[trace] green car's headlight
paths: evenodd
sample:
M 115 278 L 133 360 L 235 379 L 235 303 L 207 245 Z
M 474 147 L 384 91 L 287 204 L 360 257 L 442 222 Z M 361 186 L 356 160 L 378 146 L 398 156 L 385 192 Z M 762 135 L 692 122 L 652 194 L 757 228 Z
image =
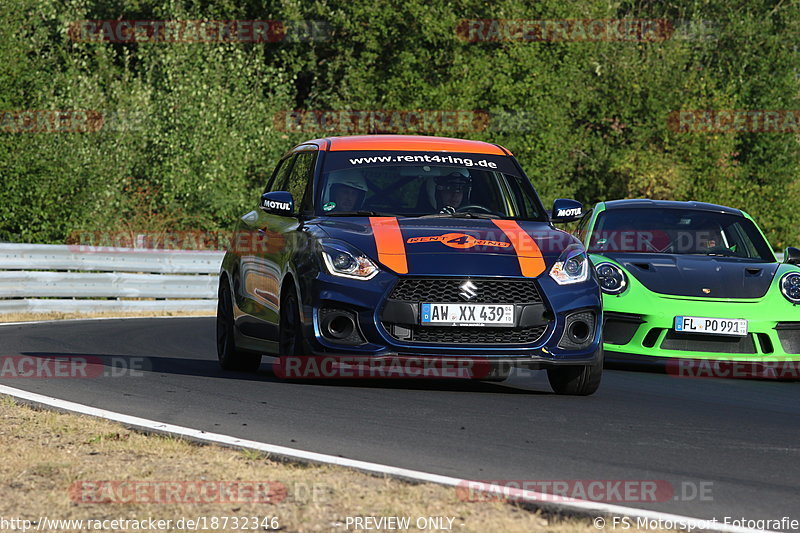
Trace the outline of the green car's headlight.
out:
M 550 271 L 550 277 L 556 281 L 559 285 L 565 285 L 587 281 L 589 276 L 588 258 L 585 252 L 572 250 L 565 252 L 553 266 Z
M 320 252 L 328 272 L 333 275 L 352 279 L 365 280 L 371 279 L 379 272 L 379 268 L 364 253 L 352 246 L 342 241 L 331 240 L 327 240 L 320 243 L 321 248 Z
M 800 273 L 796 272 L 791 272 L 784 275 L 781 279 L 780 283 L 781 291 L 785 298 L 791 303 L 800 305 Z
M 601 289 L 604 293 L 611 294 L 620 294 L 626 289 L 628 284 L 627 277 L 621 268 L 611 263 L 604 262 L 596 265 L 595 269 L 598 276 Z

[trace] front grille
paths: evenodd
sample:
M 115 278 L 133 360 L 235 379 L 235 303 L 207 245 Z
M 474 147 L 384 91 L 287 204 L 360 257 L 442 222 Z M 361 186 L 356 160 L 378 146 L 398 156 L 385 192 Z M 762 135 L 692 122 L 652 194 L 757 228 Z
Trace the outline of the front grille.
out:
M 437 278 L 402 278 L 397 284 L 390 295 L 389 299 L 413 302 L 456 303 L 464 303 L 464 299 L 459 296 L 464 279 L 458 278 L 447 279 Z M 531 280 L 503 280 L 469 279 L 476 287 L 477 295 L 468 301 L 471 303 L 526 304 L 541 303 L 542 299 L 535 281 Z
M 383 326 L 392 337 L 401 342 L 481 345 L 488 344 L 518 345 L 536 343 L 545 333 L 549 324 L 539 324 L 529 327 L 440 326 L 423 326 L 419 324 L 406 324 L 384 321 Z M 462 291 L 461 286 L 468 278 L 401 278 L 387 299 L 416 304 L 423 303 L 467 303 L 458 295 Z M 530 305 L 542 304 L 542 297 L 534 280 L 480 279 L 468 279 L 475 287 L 476 296 L 468 301 L 471 303 Z
M 407 328 L 411 330 L 411 339 L 402 339 L 393 334 L 393 324 L 383 323 L 385 329 L 397 340 L 421 343 L 470 344 L 528 344 L 536 342 L 545 333 L 547 326 L 545 325 L 527 328 L 506 328 L 459 326 L 428 326 L 412 325 Z
M 712 353 L 749 354 L 756 354 L 756 351 L 752 333 L 742 337 L 729 337 L 713 335 L 693 334 L 679 333 L 669 329 L 660 347 L 667 350 L 690 351 Z

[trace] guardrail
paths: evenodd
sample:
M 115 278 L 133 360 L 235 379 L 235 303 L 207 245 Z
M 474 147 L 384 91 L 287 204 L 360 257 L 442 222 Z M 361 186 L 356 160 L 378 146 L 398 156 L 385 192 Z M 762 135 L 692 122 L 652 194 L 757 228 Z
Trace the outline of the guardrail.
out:
M 217 251 L 185 251 L 120 248 L 109 249 L 62 245 L 16 244 L 0 243 L 0 313 L 40 312 L 211 311 L 215 310 L 219 267 L 224 253 Z
M 79 246 L 0 243 L 0 314 L 30 312 L 35 313 L 58 312 L 201 311 L 213 312 L 215 308 L 219 269 L 224 253 L 216 251 L 182 251 L 123 248 L 104 249 Z M 783 261 L 783 253 L 777 253 L 778 260 Z

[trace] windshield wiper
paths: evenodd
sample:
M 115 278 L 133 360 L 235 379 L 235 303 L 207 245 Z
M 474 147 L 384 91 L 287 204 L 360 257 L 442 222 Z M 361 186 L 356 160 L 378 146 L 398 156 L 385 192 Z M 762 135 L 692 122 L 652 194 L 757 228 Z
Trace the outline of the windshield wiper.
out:
M 389 217 L 402 216 L 393 213 L 389 213 L 373 211 L 365 210 L 359 210 L 357 211 L 335 212 L 324 213 L 322 216 L 372 216 Z
M 504 218 L 499 215 L 494 214 L 484 213 L 462 212 L 464 213 L 436 213 L 423 215 L 418 218 L 465 218 L 488 219 L 493 219 Z

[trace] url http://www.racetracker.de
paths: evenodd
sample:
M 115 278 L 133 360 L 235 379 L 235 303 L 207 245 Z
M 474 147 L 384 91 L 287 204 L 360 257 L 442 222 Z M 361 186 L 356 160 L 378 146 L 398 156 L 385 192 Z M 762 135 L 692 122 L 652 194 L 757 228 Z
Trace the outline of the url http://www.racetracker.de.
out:
M 622 530 L 636 529 L 641 530 L 678 530 L 682 531 L 707 530 L 717 530 L 721 527 L 740 528 L 758 531 L 795 531 L 800 530 L 800 520 L 789 517 L 783 517 L 772 519 L 749 519 L 742 517 L 731 517 L 713 518 L 706 520 L 695 520 L 680 518 L 671 519 L 663 518 L 631 517 L 625 516 L 598 516 L 593 519 L 593 524 L 596 529 L 601 530 L 605 529 Z
M 275 516 L 198 516 L 193 518 L 161 519 L 150 517 L 143 518 L 85 519 L 52 519 L 48 517 L 40 517 L 36 520 L 27 518 L 15 517 L 0 517 L 0 531 L 110 531 L 131 530 L 156 532 L 161 531 L 203 531 L 214 530 L 237 531 L 273 531 L 281 529 L 281 521 Z

